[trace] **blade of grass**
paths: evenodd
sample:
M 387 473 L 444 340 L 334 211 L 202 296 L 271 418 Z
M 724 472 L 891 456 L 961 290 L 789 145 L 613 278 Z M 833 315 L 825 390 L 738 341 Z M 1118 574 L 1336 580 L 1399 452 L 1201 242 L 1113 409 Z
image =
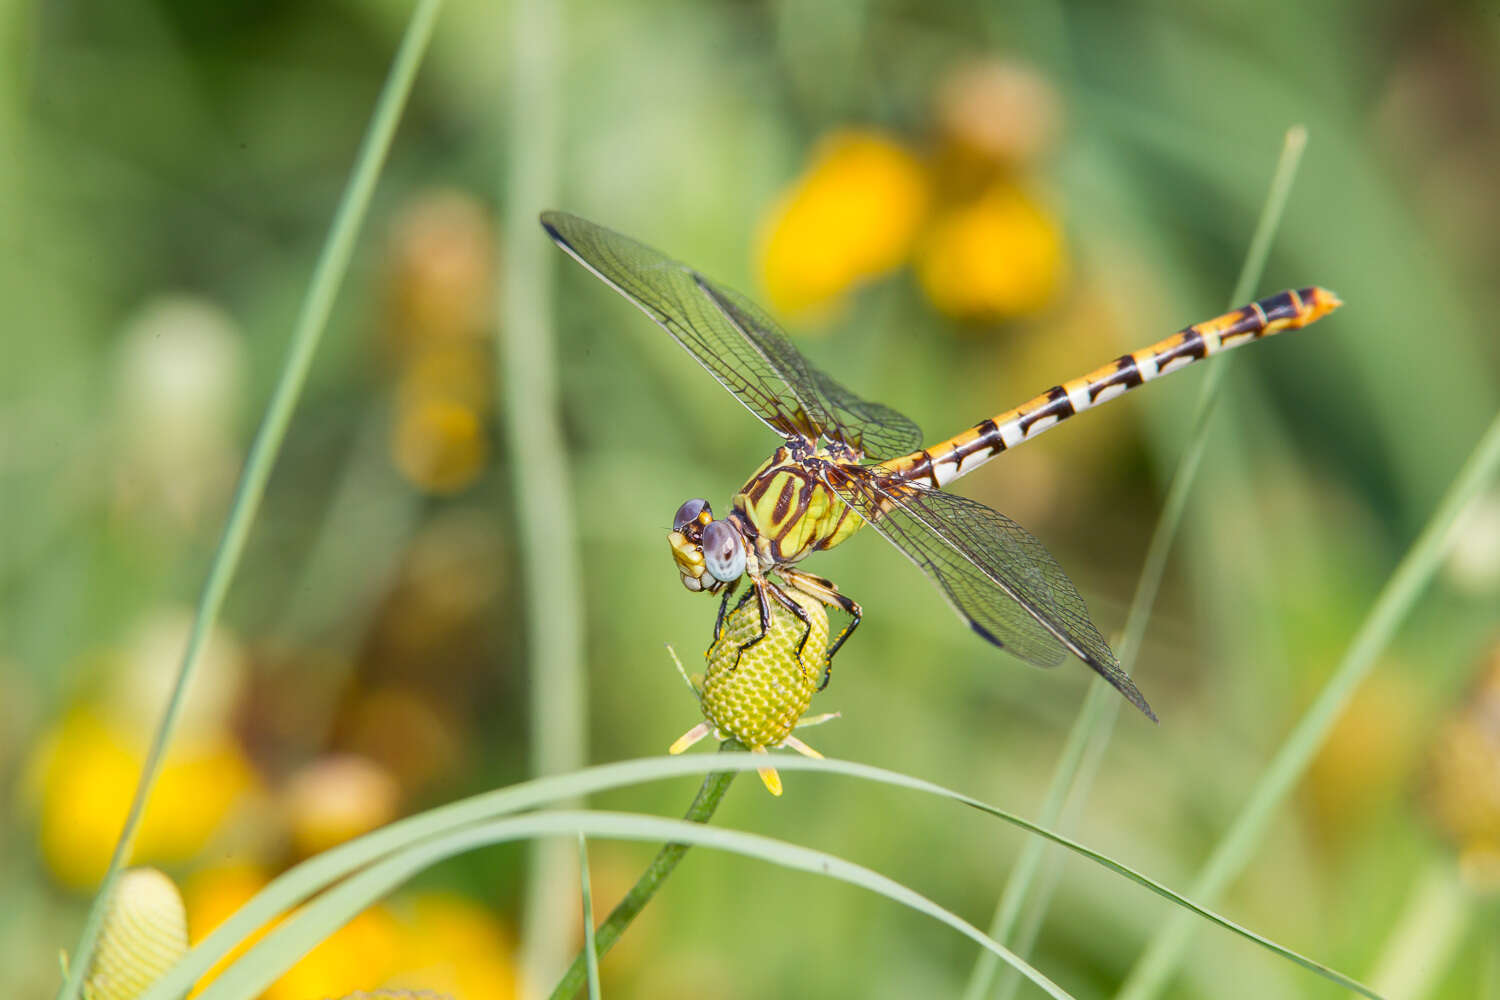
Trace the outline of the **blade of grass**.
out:
M 1169 558 L 1209 437 L 1210 419 L 1232 357 L 1217 358 L 1206 375 L 1192 421 L 1194 431 L 1173 476 L 1151 538 L 1117 651 L 1122 668 L 1132 673 Z M 1071 794 L 1081 800 L 1089 791 L 1118 716 L 1120 701 L 1106 683 L 1096 682 L 1091 687 L 1065 743 L 1043 802 L 1039 823 L 1054 826 Z M 1288 130 L 1261 214 L 1229 301 L 1230 308 L 1249 300 L 1261 277 L 1307 141 L 1306 131 L 1299 126 Z M 1010 941 L 1045 856 L 1046 843 L 1034 839 L 1025 846 L 1006 883 L 990 927 L 990 935 L 1001 942 Z M 967 1000 L 978 1000 L 989 992 L 999 967 L 990 955 L 979 955 L 964 995 Z M 1044 912 L 1049 894 L 1040 897 L 1035 904 Z
M 1334 672 L 1315 701 L 1288 736 L 1192 884 L 1191 896 L 1212 903 L 1245 867 L 1273 813 L 1301 777 L 1332 726 L 1434 574 L 1449 549 L 1454 522 L 1500 470 L 1500 417 L 1497 413 L 1421 533 L 1388 580 Z M 1173 975 L 1193 930 L 1180 914 L 1175 914 L 1158 928 L 1118 996 L 1138 1000 L 1156 995 Z
M 659 757 L 599 766 L 566 775 L 537 779 L 456 802 L 399 821 L 304 861 L 276 878 L 189 952 L 169 973 L 151 987 L 141 1000 L 176 1000 L 223 957 L 266 924 L 341 879 L 396 852 L 441 835 L 506 814 L 642 782 L 711 771 L 742 771 L 764 767 L 765 758 L 750 753 L 722 753 L 711 756 Z M 1208 910 L 1146 876 L 1087 847 L 997 807 L 919 778 L 852 762 L 785 755 L 776 757 L 781 771 L 816 771 L 849 776 L 945 798 L 975 809 L 1054 842 L 1251 941 L 1342 986 L 1373 998 L 1379 996 L 1355 981 Z
M 419 872 L 451 856 L 475 848 L 523 838 L 550 837 L 580 833 L 630 841 L 677 842 L 726 851 L 859 886 L 941 922 L 997 954 L 1056 1000 L 1072 1000 L 1071 995 L 1031 966 L 985 936 L 978 928 L 913 890 L 871 870 L 826 853 L 758 835 L 679 820 L 619 813 L 559 811 L 530 814 L 471 826 L 414 845 L 380 861 L 328 891 L 285 922 L 222 973 L 199 995 L 202 1000 L 252 1000 L 306 953 L 365 908 Z
M 183 657 L 162 719 L 155 732 L 124 825 L 103 880 L 93 901 L 71 963 L 71 972 L 58 993 L 60 1000 L 76 1000 L 91 959 L 109 896 L 121 867 L 129 856 L 151 789 L 155 782 L 203 648 L 217 620 L 338 291 L 348 267 L 355 242 L 432 30 L 442 0 L 423 0 L 414 11 L 381 92 L 311 280 L 289 344 L 287 356 L 242 471 L 218 547 L 211 562 Z
M 586 958 L 587 981 L 590 1000 L 601 1000 L 596 949 L 596 939 L 590 875 L 588 859 L 588 847 L 585 835 L 581 830 L 578 835 L 578 853 L 584 927 L 584 954 Z
M 504 183 L 505 244 L 497 376 L 504 402 L 525 602 L 530 686 L 530 767 L 538 775 L 572 772 L 583 765 L 587 756 L 584 713 L 586 696 L 581 639 L 582 593 L 579 580 L 573 499 L 560 427 L 552 307 L 554 251 L 535 220 L 554 198 L 560 116 L 559 62 L 564 44 L 563 5 L 542 0 L 518 0 L 511 8 L 512 41 L 507 148 L 511 151 Z M 576 931 L 567 885 L 572 884 L 572 859 L 565 843 L 541 840 L 531 847 L 521 946 L 521 996 L 539 997 L 566 963 Z

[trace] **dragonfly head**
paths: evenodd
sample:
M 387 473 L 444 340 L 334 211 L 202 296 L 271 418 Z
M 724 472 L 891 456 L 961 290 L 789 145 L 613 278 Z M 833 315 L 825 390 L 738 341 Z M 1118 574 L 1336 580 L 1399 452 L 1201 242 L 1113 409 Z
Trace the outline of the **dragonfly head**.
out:
M 685 587 L 691 591 L 717 593 L 727 584 L 734 582 L 746 571 L 747 551 L 744 537 L 731 520 L 714 520 L 709 502 L 696 497 L 684 503 L 677 511 L 669 541 Z

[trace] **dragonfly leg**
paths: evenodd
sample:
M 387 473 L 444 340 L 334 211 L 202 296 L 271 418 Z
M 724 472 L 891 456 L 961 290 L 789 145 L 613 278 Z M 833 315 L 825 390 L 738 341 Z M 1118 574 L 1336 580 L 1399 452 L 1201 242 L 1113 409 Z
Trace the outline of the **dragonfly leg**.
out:
M 783 568 L 777 570 L 790 585 L 831 607 L 837 607 L 850 616 L 851 620 L 838 634 L 829 646 L 825 658 L 824 675 L 818 689 L 820 692 L 826 688 L 831 678 L 831 668 L 834 655 L 853 633 L 862 620 L 862 611 L 858 603 L 838 591 L 836 585 L 824 578 L 798 570 Z
M 773 584 L 768 584 L 768 588 L 773 597 L 783 606 L 794 613 L 803 624 L 803 631 L 794 654 L 796 660 L 800 663 L 806 642 L 811 633 L 812 625 L 809 615 L 803 607 L 789 597 L 783 589 Z
M 728 606 L 729 599 L 734 593 L 738 586 L 738 581 L 734 581 L 725 591 L 719 606 L 713 633 L 713 642 L 718 642 L 721 636 L 722 629 Z M 746 602 L 753 592 L 753 588 L 744 593 L 736 604 L 734 610 L 738 611 Z
M 745 651 L 766 638 L 771 628 L 771 598 L 794 613 L 803 622 L 803 632 L 795 654 L 799 660 L 812 627 L 807 612 L 787 595 L 781 588 L 764 577 L 755 579 L 750 590 L 735 607 L 736 611 L 746 603 L 752 593 L 758 597 L 761 629 L 760 633 L 739 646 L 736 653 L 735 667 Z

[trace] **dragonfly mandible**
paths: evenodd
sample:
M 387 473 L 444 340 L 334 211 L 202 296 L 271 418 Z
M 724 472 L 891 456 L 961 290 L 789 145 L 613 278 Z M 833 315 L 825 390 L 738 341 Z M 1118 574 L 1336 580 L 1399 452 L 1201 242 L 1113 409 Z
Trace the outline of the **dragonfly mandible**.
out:
M 748 409 L 785 439 L 733 498 L 727 516 L 716 520 L 707 500 L 691 499 L 679 507 L 669 539 L 683 584 L 690 591 L 722 595 L 714 637 L 719 637 L 730 598 L 745 577 L 759 606 L 761 629 L 745 648 L 769 634 L 772 600 L 808 623 L 807 613 L 785 590 L 790 587 L 849 614 L 849 621 L 829 645 L 821 687 L 826 686 L 833 656 L 861 623 L 862 609 L 830 581 L 795 567 L 806 555 L 840 544 L 868 523 L 934 580 L 957 613 L 985 640 L 1036 666 L 1055 667 L 1070 652 L 1102 676 L 1150 719 L 1157 718 L 1092 621 L 1076 587 L 1037 538 L 1004 514 L 941 488 L 1057 423 L 1153 379 L 1233 347 L 1312 323 L 1342 304 L 1337 295 L 1318 287 L 1284 291 L 1170 335 L 925 448 L 917 425 L 895 410 L 860 398 L 804 359 L 770 316 L 750 300 L 643 244 L 571 214 L 548 211 L 540 223 L 560 247 L 658 323 Z

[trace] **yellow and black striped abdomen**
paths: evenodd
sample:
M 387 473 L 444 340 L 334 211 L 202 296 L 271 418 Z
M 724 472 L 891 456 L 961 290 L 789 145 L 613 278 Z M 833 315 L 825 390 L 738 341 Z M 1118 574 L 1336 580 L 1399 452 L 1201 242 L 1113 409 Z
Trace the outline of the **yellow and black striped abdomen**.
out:
M 785 446 L 778 449 L 733 498 L 733 506 L 749 523 L 769 550 L 775 563 L 792 563 L 815 551 L 830 548 L 846 539 L 863 525 L 861 518 L 829 489 L 814 470 L 802 466 Z
M 1087 374 L 1051 388 L 1014 409 L 999 414 L 927 449 L 881 464 L 881 470 L 940 488 L 991 459 L 1074 415 L 1165 374 L 1228 349 L 1287 330 L 1308 325 L 1342 305 L 1337 295 L 1318 287 L 1283 291 L 1215 318 L 1185 328 L 1155 344 L 1127 354 Z

